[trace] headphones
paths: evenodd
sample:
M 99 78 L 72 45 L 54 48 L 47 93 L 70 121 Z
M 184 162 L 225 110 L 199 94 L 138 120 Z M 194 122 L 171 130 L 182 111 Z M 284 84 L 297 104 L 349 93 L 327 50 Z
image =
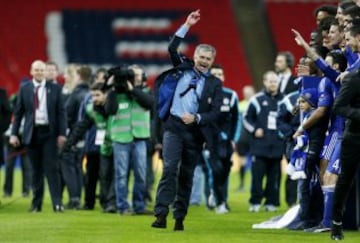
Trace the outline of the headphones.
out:
M 293 54 L 287 51 L 285 52 L 286 62 L 288 67 L 291 68 L 294 66 L 294 58 Z
M 147 78 L 147 74 L 146 74 L 144 66 L 140 64 L 135 64 L 128 66 L 131 68 L 133 67 L 138 68 L 142 70 L 142 76 L 141 80 L 142 82 L 146 82 L 148 77 Z
M 288 51 L 286 51 L 278 53 L 278 55 L 281 55 L 285 57 L 286 63 L 289 68 L 292 68 L 294 65 L 294 57 L 292 53 Z
M 142 82 L 146 82 L 147 80 L 147 75 L 144 69 L 142 68 L 143 71 L 142 76 Z

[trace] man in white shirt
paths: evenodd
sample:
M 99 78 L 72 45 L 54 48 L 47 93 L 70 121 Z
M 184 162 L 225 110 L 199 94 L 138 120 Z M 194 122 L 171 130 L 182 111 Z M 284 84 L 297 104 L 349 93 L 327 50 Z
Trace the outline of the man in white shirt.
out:
M 292 74 L 291 68 L 293 67 L 294 63 L 294 59 L 293 55 L 289 52 L 287 51 L 285 52 L 280 52 L 278 53 L 274 64 L 275 66 L 275 70 L 278 75 L 279 79 L 279 92 L 285 95 L 297 90 L 297 85 L 294 84 L 295 77 Z
M 44 193 L 44 174 L 47 178 L 54 212 L 63 212 L 63 207 L 61 201 L 60 176 L 57 155 L 57 150 L 62 147 L 65 141 L 66 123 L 65 111 L 61 94 L 61 88 L 57 85 L 51 82 L 46 82 L 45 77 L 45 70 L 46 66 L 43 61 L 37 60 L 32 63 L 30 73 L 33 77 L 32 81 L 26 83 L 20 87 L 18 98 L 14 110 L 14 121 L 9 142 L 12 146 L 17 147 L 20 145 L 19 134 L 20 123 L 24 116 L 25 120 L 24 131 L 22 137 L 22 142 L 27 148 L 28 153 L 33 169 L 33 197 L 30 212 L 41 212 Z

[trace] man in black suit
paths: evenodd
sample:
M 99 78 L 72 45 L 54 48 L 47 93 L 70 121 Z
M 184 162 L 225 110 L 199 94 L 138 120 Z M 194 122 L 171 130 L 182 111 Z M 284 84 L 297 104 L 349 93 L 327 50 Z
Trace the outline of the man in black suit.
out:
M 3 141 L 3 137 L 4 133 L 7 129 L 10 123 L 11 115 L 11 109 L 8 100 L 6 91 L 4 89 L 0 89 L 0 167 L 4 164 L 4 160 L 3 145 L 4 147 Z
M 166 228 L 166 218 L 169 212 L 169 204 L 173 205 L 173 215 L 176 220 L 174 230 L 184 230 L 183 221 L 187 213 L 190 197 L 192 185 L 193 173 L 196 163 L 200 158 L 202 147 L 204 141 L 211 146 L 211 127 L 219 117 L 222 99 L 221 94 L 221 81 L 208 72 L 213 63 L 215 58 L 216 52 L 215 48 L 206 44 L 202 44 L 198 45 L 194 53 L 194 61 L 187 60 L 177 52 L 181 41 L 191 26 L 197 23 L 200 19 L 200 11 L 198 10 L 189 14 L 186 21 L 179 29 L 171 40 L 169 46 L 169 51 L 174 68 L 165 72 L 158 77 L 156 83 L 161 83 L 159 93 L 162 93 L 161 85 L 166 84 L 169 79 L 173 79 L 176 83 L 173 94 L 170 98 L 172 104 L 167 108 L 168 114 L 164 117 L 163 154 L 164 167 L 162 176 L 158 186 L 154 212 L 156 219 L 151 226 L 157 228 Z M 158 106 L 158 111 L 162 110 Z
M 292 75 L 291 69 L 294 65 L 294 57 L 292 53 L 288 51 L 280 52 L 276 55 L 275 65 L 275 70 L 278 76 L 279 81 L 278 92 L 284 95 L 284 97 L 289 94 L 298 90 L 298 86 L 294 82 L 296 77 Z M 285 183 L 286 201 L 288 205 L 292 205 L 297 199 L 297 193 L 296 195 L 297 187 L 297 181 L 291 180 L 288 175 Z M 296 193 L 290 193 L 294 191 Z M 285 155 L 286 158 L 286 154 Z
M 334 103 L 333 112 L 337 115 L 341 116 L 347 119 L 346 126 L 343 136 L 340 153 L 341 171 L 335 188 L 333 204 L 331 238 L 334 240 L 342 240 L 344 237 L 342 230 L 342 223 L 347 201 L 351 187 L 355 180 L 356 175 L 357 175 L 360 162 L 360 154 L 358 150 L 360 146 L 360 69 L 359 69 L 345 76 L 343 82 L 340 92 Z M 360 25 L 357 29 L 357 38 L 360 38 Z
M 286 51 L 284 52 L 279 52 L 277 55 L 275 62 L 275 70 L 277 73 L 279 80 L 279 92 L 285 95 L 297 90 L 298 86 L 294 83 L 295 78 L 292 74 L 291 68 L 293 67 L 294 63 L 294 58 L 291 52 Z
M 54 212 L 62 212 L 63 208 L 60 195 L 60 178 L 58 161 L 57 156 L 57 149 L 62 147 L 65 141 L 66 123 L 65 111 L 62 99 L 60 87 L 52 82 L 46 82 L 45 77 L 45 62 L 37 60 L 32 63 L 30 73 L 34 79 L 21 86 L 14 112 L 14 120 L 9 143 L 16 147 L 20 145 L 20 141 L 18 136 L 21 120 L 24 115 L 25 119 L 24 131 L 22 137 L 22 142 L 27 148 L 28 153 L 33 169 L 33 197 L 30 212 L 41 212 L 44 193 L 44 174 L 47 178 Z

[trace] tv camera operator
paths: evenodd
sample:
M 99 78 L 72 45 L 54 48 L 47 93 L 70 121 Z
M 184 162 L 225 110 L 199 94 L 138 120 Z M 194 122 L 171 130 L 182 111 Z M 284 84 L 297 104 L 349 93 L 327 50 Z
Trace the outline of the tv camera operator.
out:
M 109 115 L 109 120 L 108 124 L 113 146 L 115 178 L 116 204 L 120 214 L 129 214 L 131 211 L 135 214 L 149 214 L 145 207 L 146 181 L 146 160 L 147 153 L 146 140 L 150 138 L 150 114 L 154 102 L 154 98 L 149 87 L 143 85 L 143 75 L 144 71 L 140 67 L 135 65 L 131 66 L 122 65 L 111 69 L 107 72 L 109 77 L 105 83 L 105 87 L 111 87 L 104 107 L 105 113 Z M 134 177 L 134 183 L 132 203 L 132 209 L 127 201 L 128 187 L 128 174 L 130 169 L 133 169 Z

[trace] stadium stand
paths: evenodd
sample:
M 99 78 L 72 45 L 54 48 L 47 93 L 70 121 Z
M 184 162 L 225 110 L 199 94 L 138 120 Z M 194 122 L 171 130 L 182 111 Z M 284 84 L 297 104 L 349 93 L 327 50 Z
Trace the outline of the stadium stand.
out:
M 273 39 L 278 51 L 282 51 L 287 50 L 293 52 L 296 62 L 304 53 L 304 51 L 298 47 L 294 40 L 294 36 L 290 29 L 294 28 L 303 34 L 307 41 L 310 39 L 310 33 L 316 29 L 316 21 L 314 15 L 314 10 L 319 6 L 325 4 L 332 4 L 336 6 L 338 1 L 292 0 L 266 0 L 265 3 L 269 26 L 272 32 Z
M 9 93 L 15 92 L 18 87 L 19 80 L 28 75 L 30 63 L 36 58 L 47 60 L 52 59 L 62 65 L 68 62 L 79 62 L 98 65 L 119 63 L 123 59 L 116 59 L 119 57 L 151 67 L 156 71 L 156 66 L 162 65 L 166 68 L 166 62 L 164 54 L 164 45 L 178 24 L 183 21 L 188 12 L 197 8 L 201 9 L 202 15 L 202 24 L 192 30 L 192 34 L 184 47 L 188 50 L 185 54 L 190 54 L 197 43 L 212 43 L 218 50 L 217 62 L 224 66 L 229 86 L 240 93 L 241 87 L 252 82 L 248 69 L 240 37 L 237 31 L 230 4 L 230 0 L 225 1 L 215 0 L 198 0 L 195 5 L 192 1 L 148 1 L 144 0 L 134 1 L 127 0 L 121 1 L 106 1 L 88 0 L 86 3 L 68 0 L 44 2 L 40 0 L 29 2 L 12 1 L 5 6 L 0 17 L 0 66 L 1 76 L 0 85 L 7 88 Z M 70 36 L 62 36 L 63 32 L 56 29 L 67 26 Z M 80 26 L 90 20 L 91 24 Z M 101 27 L 103 23 L 107 24 L 106 28 Z M 52 16 L 48 14 L 56 14 Z M 67 54 L 63 54 L 64 50 Z

